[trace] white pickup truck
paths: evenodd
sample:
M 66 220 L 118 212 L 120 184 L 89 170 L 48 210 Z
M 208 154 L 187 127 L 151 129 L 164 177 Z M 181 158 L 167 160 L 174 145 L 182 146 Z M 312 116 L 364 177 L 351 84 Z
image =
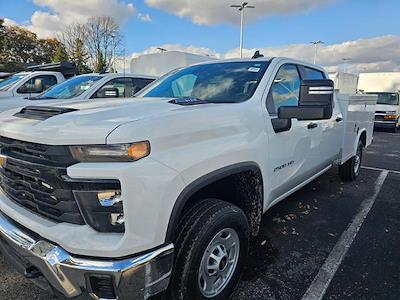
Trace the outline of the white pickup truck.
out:
M 170 299 L 227 299 L 237 284 L 246 259 L 250 238 L 258 233 L 262 215 L 275 204 L 338 164 L 342 180 L 353 180 L 359 175 L 363 149 L 371 143 L 376 98 L 372 96 L 335 96 L 332 82 L 321 67 L 285 58 L 257 58 L 251 59 L 217 61 L 199 64 L 175 71 L 149 86 L 132 99 L 110 99 L 76 103 L 60 102 L 57 106 L 14 109 L 0 115 L 1 178 L 0 207 L 0 247 L 4 255 L 30 280 L 63 298 L 114 299 L 144 299 L 165 291 Z
M 15 98 L 15 97 L 0 99 L 0 112 L 19 107 L 33 105 L 46 105 L 50 102 L 64 100 L 76 101 L 100 98 L 122 98 L 133 97 L 133 95 L 158 78 L 154 76 L 150 76 L 133 74 L 115 73 L 105 73 L 103 74 L 93 73 L 76 76 L 63 82 L 47 89 L 42 93 L 35 96 Z
M 0 82 L 0 106 L 3 99 L 17 97 L 22 98 L 37 95 L 49 88 L 66 80 L 62 73 L 58 72 L 50 71 L 35 71 L 33 72 L 23 72 L 17 73 L 8 77 Z

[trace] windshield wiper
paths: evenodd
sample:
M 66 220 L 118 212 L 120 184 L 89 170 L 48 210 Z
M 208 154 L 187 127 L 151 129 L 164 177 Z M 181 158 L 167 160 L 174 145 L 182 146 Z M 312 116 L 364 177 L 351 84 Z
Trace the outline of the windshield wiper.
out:
M 184 97 L 182 98 L 176 98 L 169 101 L 169 103 L 180 105 L 185 105 L 183 106 L 189 105 L 193 105 L 204 104 L 211 103 L 205 100 L 202 100 L 198 98 L 192 97 Z
M 45 96 L 46 97 L 33 96 L 35 97 L 28 97 L 24 99 L 33 100 L 46 100 L 57 99 L 57 98 Z
M 181 105 L 185 106 L 188 105 L 209 104 L 211 103 L 214 104 L 233 103 L 236 103 L 233 101 L 220 101 L 204 100 L 194 97 L 185 97 L 183 98 L 176 98 L 169 101 L 169 103 Z

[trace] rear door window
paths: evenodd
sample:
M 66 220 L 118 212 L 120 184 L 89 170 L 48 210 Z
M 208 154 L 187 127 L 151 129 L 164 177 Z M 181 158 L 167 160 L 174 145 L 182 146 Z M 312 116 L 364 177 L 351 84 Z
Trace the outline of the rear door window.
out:
M 304 76 L 306 77 L 302 79 L 311 80 L 316 80 L 325 79 L 325 77 L 324 73 L 318 70 L 312 68 L 306 67 L 304 67 Z

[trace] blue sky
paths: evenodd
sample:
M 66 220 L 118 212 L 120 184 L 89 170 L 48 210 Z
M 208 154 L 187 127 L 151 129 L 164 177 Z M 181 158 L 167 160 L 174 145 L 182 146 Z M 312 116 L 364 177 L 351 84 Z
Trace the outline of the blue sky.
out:
M 275 47 L 284 47 L 290 45 L 307 44 L 312 40 L 322 40 L 327 44 L 321 48 L 331 45 L 339 45 L 347 41 L 376 38 L 390 35 L 398 38 L 400 34 L 398 17 L 400 9 L 400 0 L 301 0 L 312 8 L 290 11 L 290 3 L 297 0 L 279 0 L 283 2 L 288 2 L 287 8 L 269 10 L 265 3 L 278 0 L 265 0 L 261 9 L 256 8 L 257 18 L 248 15 L 245 31 L 245 48 L 253 49 Z M 213 20 L 207 24 L 200 25 L 193 21 L 190 14 L 185 17 L 180 17 L 174 5 L 185 2 L 186 7 L 198 1 L 180 0 L 147 0 L 143 1 L 133 0 L 95 0 L 100 3 L 98 7 L 106 6 L 110 3 L 121 6 L 114 12 L 118 20 L 123 12 L 120 22 L 127 54 L 143 51 L 151 47 L 174 44 L 179 45 L 183 48 L 188 46 L 208 48 L 215 52 L 224 54 L 239 46 L 239 26 L 230 23 L 239 20 L 238 12 L 228 7 L 228 3 L 235 3 L 241 1 L 209 0 L 202 0 L 203 3 L 218 1 L 227 2 L 217 8 L 221 10 L 221 22 Z M 52 15 L 62 15 L 69 10 L 68 5 L 80 5 L 82 10 L 86 9 L 89 15 L 93 8 L 86 6 L 84 0 L 15 0 L 0 0 L 0 17 L 10 19 L 19 24 L 27 26 L 41 34 L 43 27 L 48 26 L 45 30 L 52 30 L 64 22 L 68 22 L 73 14 L 61 18 L 59 22 L 52 24 L 46 21 L 46 15 L 39 21 L 32 17 L 37 11 Z M 138 18 L 138 14 L 149 14 L 151 21 L 146 23 Z M 130 2 L 134 11 L 125 14 L 124 6 Z M 251 4 L 259 3 L 263 0 L 249 0 Z M 194 4 L 193 13 L 196 14 L 196 8 Z M 213 13 L 205 11 L 204 14 Z M 106 5 L 104 1 L 109 1 Z

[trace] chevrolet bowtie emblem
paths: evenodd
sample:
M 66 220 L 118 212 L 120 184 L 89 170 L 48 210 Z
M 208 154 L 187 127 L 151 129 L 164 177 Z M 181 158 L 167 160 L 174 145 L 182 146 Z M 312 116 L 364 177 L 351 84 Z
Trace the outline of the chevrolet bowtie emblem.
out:
M 3 167 L 4 168 L 6 164 L 7 158 L 6 156 L 0 154 L 0 167 Z

